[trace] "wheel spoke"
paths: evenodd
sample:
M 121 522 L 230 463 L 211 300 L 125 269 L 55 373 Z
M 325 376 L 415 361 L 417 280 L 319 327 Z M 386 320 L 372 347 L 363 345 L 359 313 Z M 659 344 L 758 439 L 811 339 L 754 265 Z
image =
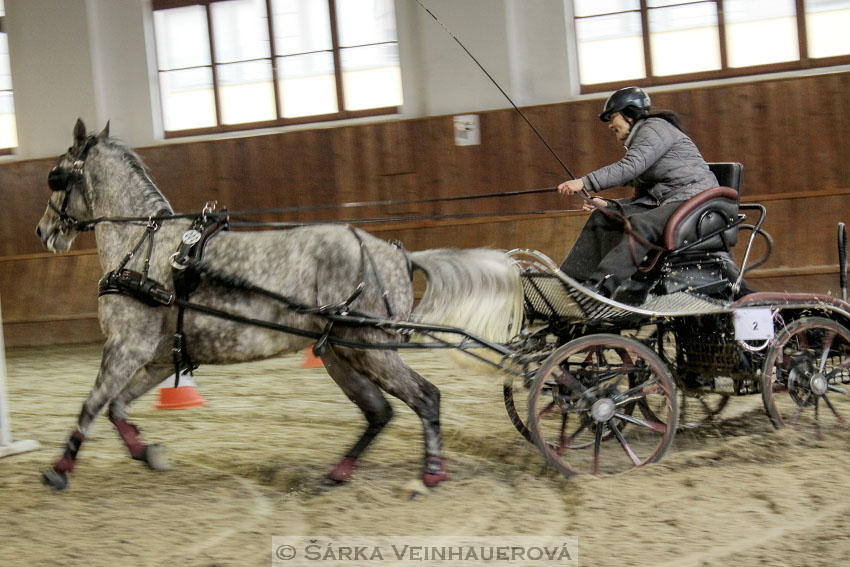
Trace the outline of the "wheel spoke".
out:
M 552 375 L 555 384 L 562 386 L 572 391 L 577 387 L 581 387 L 580 382 L 575 378 L 571 372 L 563 368 L 559 368 L 560 372 L 553 371 Z
M 656 393 L 657 391 L 659 380 L 657 376 L 653 378 L 617 395 L 615 404 L 619 406 L 628 402 L 643 398 L 649 394 Z M 645 389 L 649 386 L 654 386 L 649 392 Z
M 567 439 L 564 434 L 566 429 L 566 425 L 568 420 L 568 414 L 563 412 L 562 417 L 560 431 L 558 439 L 559 439 L 559 444 L 556 449 L 556 453 L 560 456 L 563 454 L 563 450 L 570 445 L 572 438 Z
M 600 459 L 601 441 L 602 441 L 603 425 L 602 423 L 597 423 L 595 434 L 594 448 L 593 463 L 593 474 L 598 474 L 599 472 Z
M 814 404 L 814 426 L 816 439 L 819 441 L 823 441 L 822 429 L 821 431 L 819 416 L 819 398 L 816 397 Z
M 614 416 L 622 420 L 639 426 L 644 427 L 663 434 L 667 432 L 667 426 L 663 423 L 659 421 L 647 421 L 630 415 L 619 413 L 615 413 Z
M 607 423 L 609 429 L 613 432 L 618 441 L 627 455 L 631 460 L 635 466 L 641 466 L 643 463 L 640 458 L 636 455 L 614 423 L 612 426 L 611 421 Z
M 663 422 L 648 405 L 645 397 L 644 399 L 639 400 L 637 404 L 645 418 L 650 421 Z
M 792 426 L 796 425 L 799 418 L 806 405 L 811 397 L 812 393 L 808 391 L 806 395 L 800 403 L 799 401 L 798 407 L 791 420 L 789 421 Z
M 557 404 L 553 401 L 552 401 L 544 407 L 538 414 L 538 417 L 541 417 L 550 413 L 551 413 L 553 408 L 557 407 Z
M 576 429 L 576 431 L 571 434 L 568 440 L 567 446 L 571 447 L 572 443 L 579 434 L 586 430 L 588 426 L 592 423 L 592 420 L 589 416 L 582 420 L 582 424 Z
M 830 331 L 825 335 L 823 343 L 823 351 L 821 357 L 819 368 L 819 372 L 823 373 L 831 348 L 834 339 L 836 335 L 835 331 Z
M 839 386 L 831 384 L 827 386 L 828 391 L 839 393 L 846 396 L 846 395 L 850 395 L 850 391 L 846 389 Z
M 839 414 L 834 406 L 826 395 L 823 395 L 822 398 L 824 402 L 827 406 L 833 413 L 840 424 L 845 425 L 847 421 Z

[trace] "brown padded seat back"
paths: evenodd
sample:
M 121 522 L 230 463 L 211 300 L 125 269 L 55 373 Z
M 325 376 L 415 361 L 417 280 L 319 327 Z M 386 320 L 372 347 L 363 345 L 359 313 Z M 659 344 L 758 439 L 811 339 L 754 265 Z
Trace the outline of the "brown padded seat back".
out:
M 667 222 L 662 239 L 663 246 L 669 250 L 676 250 L 735 221 L 738 213 L 738 204 L 743 165 L 737 162 L 711 162 L 708 166 L 717 179 L 720 186 L 699 193 L 684 203 Z M 689 249 L 690 250 L 726 250 L 737 242 L 737 225 Z
M 664 247 L 671 251 L 686 245 L 736 220 L 738 209 L 738 191 L 729 187 L 717 187 L 702 192 L 691 198 L 678 208 L 667 222 L 663 237 Z M 715 250 L 733 246 L 737 241 L 737 227 L 734 227 L 694 247 L 691 250 Z M 725 236 L 726 242 L 721 238 L 721 234 Z

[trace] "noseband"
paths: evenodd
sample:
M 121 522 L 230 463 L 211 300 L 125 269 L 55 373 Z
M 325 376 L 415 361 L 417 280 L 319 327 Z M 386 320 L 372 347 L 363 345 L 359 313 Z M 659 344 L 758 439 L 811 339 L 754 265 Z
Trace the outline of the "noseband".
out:
M 67 211 L 72 191 L 75 186 L 84 186 L 83 172 L 86 159 L 90 150 L 97 142 L 97 137 L 90 136 L 75 158 L 70 171 L 58 165 L 53 168 L 48 175 L 48 186 L 52 192 L 64 191 L 65 195 L 60 207 L 55 206 L 52 201 L 48 201 L 48 207 L 58 214 L 60 225 L 63 231 L 73 230 L 84 231 L 92 229 L 88 223 L 77 219 L 69 215 Z

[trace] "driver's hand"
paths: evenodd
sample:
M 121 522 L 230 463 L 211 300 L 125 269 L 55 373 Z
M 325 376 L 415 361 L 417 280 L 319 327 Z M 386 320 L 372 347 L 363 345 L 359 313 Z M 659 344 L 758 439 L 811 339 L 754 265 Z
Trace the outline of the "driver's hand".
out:
M 585 211 L 590 211 L 594 210 L 599 207 L 603 207 L 608 206 L 606 202 L 603 198 L 595 197 L 590 201 L 592 202 L 584 201 L 582 208 Z
M 564 182 L 559 185 L 557 189 L 560 194 L 572 195 L 581 192 L 585 187 L 582 178 L 570 180 Z

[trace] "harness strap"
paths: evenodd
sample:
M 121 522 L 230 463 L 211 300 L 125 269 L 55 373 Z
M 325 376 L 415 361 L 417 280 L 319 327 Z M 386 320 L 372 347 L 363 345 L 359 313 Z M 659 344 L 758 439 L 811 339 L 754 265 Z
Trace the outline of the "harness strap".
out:
M 195 219 L 190 229 L 184 233 L 177 251 L 171 256 L 172 276 L 177 302 L 177 317 L 172 349 L 175 372 L 175 388 L 179 385 L 180 374 L 188 371 L 191 376 L 194 369 L 198 367 L 191 359 L 184 330 L 185 302 L 200 283 L 200 275 L 197 270 L 188 268 L 201 260 L 208 240 L 229 226 L 226 211 L 222 211 L 225 216 L 206 214 L 210 211 L 205 207 L 203 214 Z
M 384 302 L 389 317 L 394 318 L 394 310 L 389 295 L 389 293 L 385 286 L 375 261 L 356 229 L 352 227 L 351 231 L 357 239 L 359 243 L 361 251 L 361 285 L 364 280 L 363 275 L 364 268 L 363 263 L 363 257 L 367 258 L 374 274 L 380 290 L 381 290 L 381 296 Z
M 322 333 L 320 337 L 317 339 L 312 348 L 312 351 L 315 356 L 319 357 L 323 355 L 326 349 L 327 345 L 333 325 L 333 320 L 328 320 Z
M 140 273 L 125 268 L 121 268 L 108 273 L 101 279 L 98 285 L 98 296 L 113 294 L 121 294 L 128 295 L 151 306 L 171 306 L 175 301 L 175 295 L 162 285 Z
M 174 300 L 174 295 L 158 282 L 148 277 L 150 263 L 154 248 L 154 234 L 159 228 L 156 222 L 149 222 L 144 233 L 131 251 L 123 259 L 118 268 L 104 275 L 98 285 L 98 295 L 117 294 L 127 294 L 152 306 L 171 305 Z M 149 242 L 141 273 L 128 269 L 127 265 L 141 248 L 145 241 Z

